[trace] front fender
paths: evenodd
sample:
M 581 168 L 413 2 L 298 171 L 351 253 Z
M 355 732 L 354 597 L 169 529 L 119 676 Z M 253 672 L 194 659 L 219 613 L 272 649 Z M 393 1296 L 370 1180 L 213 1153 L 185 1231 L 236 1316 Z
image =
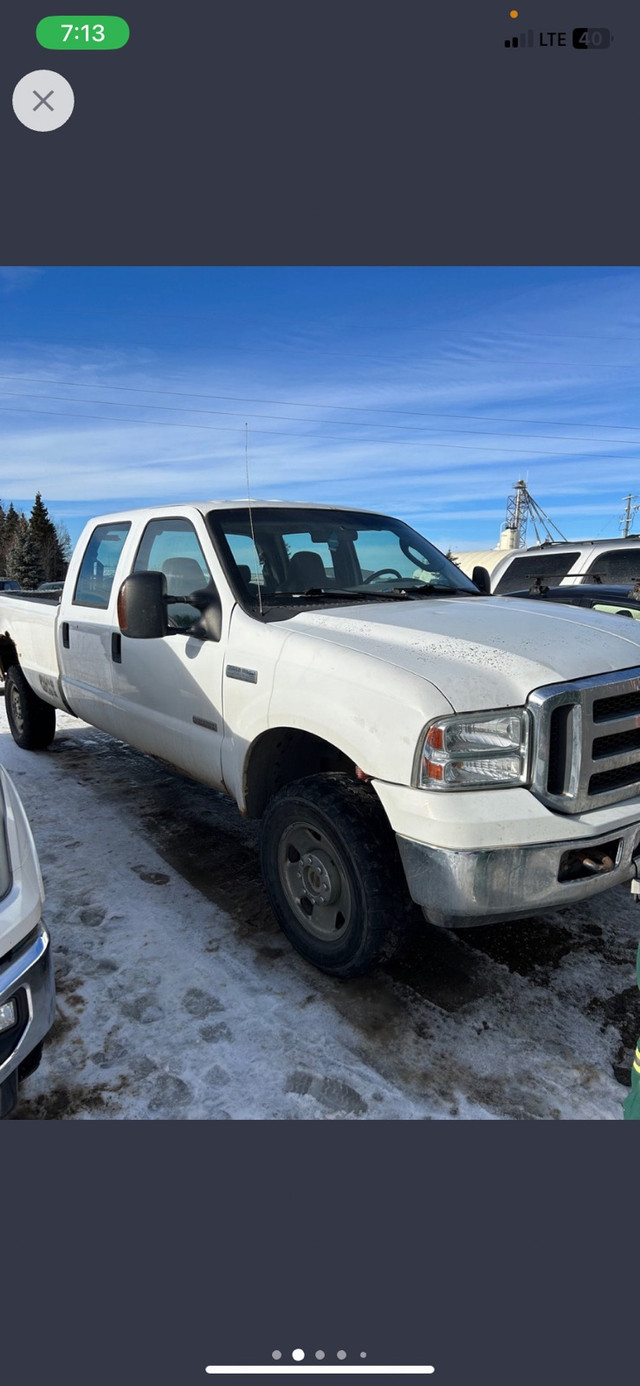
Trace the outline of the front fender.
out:
M 452 705 L 435 686 L 422 676 L 397 668 L 385 660 L 340 646 L 291 634 L 284 647 L 275 671 L 273 691 L 269 708 L 269 727 L 287 726 L 319 736 L 336 747 L 367 774 L 380 779 L 410 785 L 417 744 L 425 724 L 432 718 L 453 712 Z

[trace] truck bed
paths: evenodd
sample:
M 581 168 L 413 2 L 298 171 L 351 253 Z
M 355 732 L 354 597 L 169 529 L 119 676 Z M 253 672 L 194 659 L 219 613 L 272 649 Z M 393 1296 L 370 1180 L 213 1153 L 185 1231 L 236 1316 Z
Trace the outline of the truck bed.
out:
M 18 591 L 7 590 L 2 592 L 1 599 L 16 600 L 20 601 L 25 600 L 29 602 L 43 602 L 49 604 L 59 604 L 63 592 Z
M 48 700 L 58 685 L 58 660 L 56 650 L 56 619 L 60 601 L 59 594 L 52 594 L 33 592 L 7 592 L 0 593 L 0 642 L 3 647 L 3 665 L 8 657 L 5 652 L 13 646 L 18 653 L 20 665 L 35 691 Z

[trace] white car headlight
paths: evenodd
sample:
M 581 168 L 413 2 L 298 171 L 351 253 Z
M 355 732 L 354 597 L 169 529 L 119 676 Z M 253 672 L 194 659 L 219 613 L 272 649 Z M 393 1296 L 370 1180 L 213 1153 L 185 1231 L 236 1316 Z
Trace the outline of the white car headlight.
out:
M 459 715 L 441 718 L 431 723 L 424 734 L 419 750 L 418 787 L 434 790 L 448 790 L 522 785 L 528 782 L 531 717 L 527 709 L 519 708 L 496 712 Z

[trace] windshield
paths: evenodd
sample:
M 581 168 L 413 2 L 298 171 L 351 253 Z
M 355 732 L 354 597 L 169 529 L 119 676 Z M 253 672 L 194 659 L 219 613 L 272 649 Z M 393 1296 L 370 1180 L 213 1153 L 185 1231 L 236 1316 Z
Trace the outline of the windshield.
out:
M 419 599 L 433 593 L 462 593 L 479 595 L 474 585 L 452 562 L 402 521 L 383 516 L 346 510 L 255 506 L 250 517 L 248 507 L 209 512 L 208 523 L 235 592 L 249 611 L 259 607 L 259 592 L 263 607 L 299 608 L 315 603 Z

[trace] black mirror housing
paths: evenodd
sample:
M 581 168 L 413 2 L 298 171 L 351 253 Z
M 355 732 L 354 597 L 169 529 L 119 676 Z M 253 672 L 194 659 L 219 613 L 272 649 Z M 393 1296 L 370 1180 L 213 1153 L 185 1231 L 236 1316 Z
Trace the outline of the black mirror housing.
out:
M 118 625 L 122 634 L 129 638 L 142 639 L 157 639 L 166 635 L 168 629 L 166 599 L 166 579 L 163 573 L 153 571 L 132 574 L 124 580 L 118 593 L 117 606 Z

